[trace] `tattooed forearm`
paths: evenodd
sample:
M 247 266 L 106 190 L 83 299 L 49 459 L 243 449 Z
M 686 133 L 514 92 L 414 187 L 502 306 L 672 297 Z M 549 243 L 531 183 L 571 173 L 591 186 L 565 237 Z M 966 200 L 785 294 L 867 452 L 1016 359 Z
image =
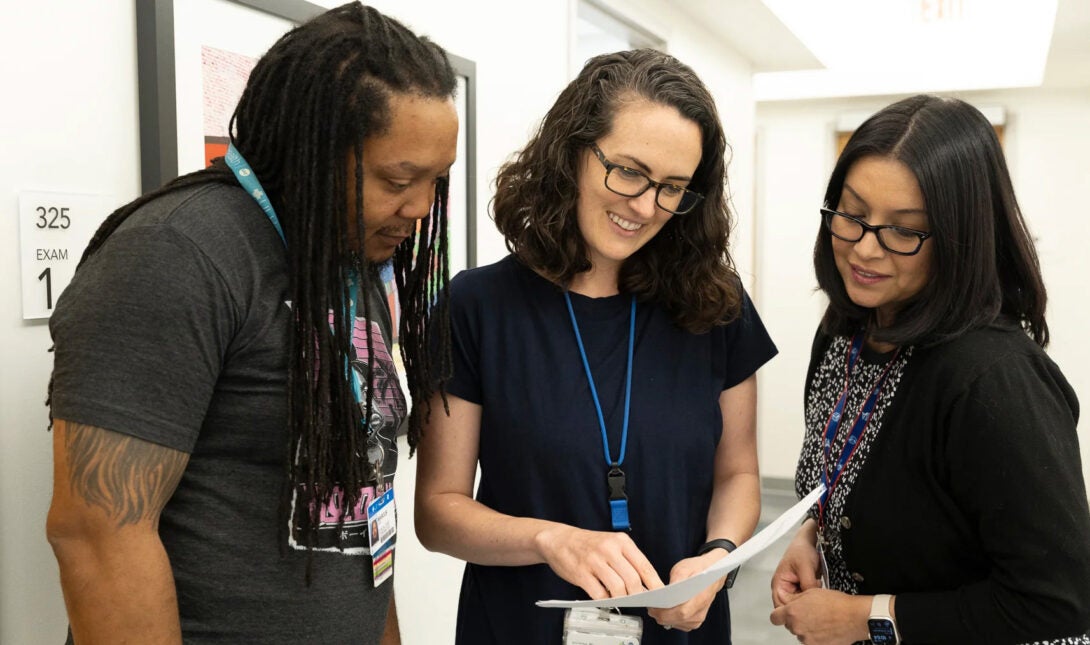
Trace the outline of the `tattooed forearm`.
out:
M 142 520 L 156 520 L 160 511 L 173 493 L 183 473 L 189 457 L 186 453 L 111 431 L 87 425 L 68 423 L 65 438 L 65 448 L 72 490 L 90 505 L 100 507 L 121 525 L 137 523 Z

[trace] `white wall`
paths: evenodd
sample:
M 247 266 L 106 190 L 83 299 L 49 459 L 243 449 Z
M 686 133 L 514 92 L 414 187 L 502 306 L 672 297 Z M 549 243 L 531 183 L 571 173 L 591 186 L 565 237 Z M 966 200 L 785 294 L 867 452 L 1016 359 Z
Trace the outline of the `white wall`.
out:
M 802 406 L 803 384 L 814 328 L 823 307 L 823 297 L 814 292 L 815 283 L 810 261 L 816 218 L 809 216 L 817 211 L 835 152 L 828 117 L 802 108 L 791 110 L 788 116 L 775 121 L 764 106 L 758 106 L 757 116 L 756 189 L 755 226 L 759 252 L 755 266 L 758 282 L 754 297 L 763 320 L 779 350 L 778 356 L 762 369 L 758 402 L 760 467 L 762 476 L 793 479 L 802 436 Z
M 764 476 L 792 478 L 802 437 L 802 389 L 812 336 L 824 307 L 823 296 L 813 294 L 812 246 L 819 222 L 817 212 L 835 156 L 834 130 L 838 116 L 859 111 L 873 112 L 899 97 L 880 97 L 867 99 L 764 103 L 757 106 L 758 154 L 758 295 L 762 315 L 782 353 L 766 370 L 759 409 L 762 427 L 761 466 Z M 1085 297 L 1085 280 L 1090 271 L 1086 242 L 1090 237 L 1086 190 L 1090 185 L 1090 89 L 1054 91 L 1026 90 L 963 93 L 958 96 L 980 107 L 1006 108 L 1005 150 L 1019 202 L 1036 240 L 1049 297 L 1048 318 L 1053 337 L 1049 351 L 1086 405 L 1090 400 L 1090 348 L 1085 335 L 1088 308 Z M 1085 421 L 1080 426 L 1084 477 L 1090 478 L 1090 439 Z
M 139 190 L 139 168 L 134 7 L 131 1 L 42 0 L 23 6 L 17 19 L 0 20 L 0 86 L 6 89 L 0 108 L 0 244 L 0 293 L 7 304 L 0 325 L 0 505 L 0 643 L 62 643 L 66 622 L 55 562 L 44 537 L 44 521 L 51 493 L 51 444 L 44 401 L 51 363 L 49 334 L 43 322 L 22 322 L 19 301 L 18 194 L 30 190 L 113 195 L 119 204 L 136 197 Z M 505 255 L 503 243 L 485 212 L 496 170 L 524 142 L 569 77 L 570 30 L 574 22 L 575 0 L 549 0 L 531 3 L 484 0 L 465 2 L 376 0 L 371 3 L 477 65 L 478 259 L 485 264 Z M 716 96 L 736 156 L 730 172 L 742 223 L 739 254 L 743 273 L 751 275 L 752 236 L 745 238 L 750 224 L 753 166 L 753 111 L 748 64 L 694 23 L 680 17 L 662 0 L 641 0 L 632 4 L 665 35 L 670 50 L 701 73 Z M 415 461 L 405 461 L 398 479 L 401 524 L 397 584 L 406 644 L 451 643 L 461 565 L 448 557 L 425 553 L 411 536 L 412 482 Z M 319 4 L 334 6 L 341 0 L 319 0 Z
M 20 7 L 17 20 L 11 10 L 0 23 L 0 82 L 5 97 L 0 105 L 0 266 L 0 297 L 4 303 L 0 327 L 0 537 L 0 643 L 63 643 L 65 621 L 55 562 L 44 536 L 44 521 L 51 494 L 51 436 L 46 430 L 45 392 L 53 360 L 45 321 L 23 322 L 20 306 L 18 212 L 18 192 L 30 190 L 113 194 L 124 200 L 136 196 L 139 185 L 133 3 L 109 2 L 87 3 L 76 0 L 52 0 Z
M 754 150 L 754 98 L 752 86 L 752 65 L 725 41 L 706 29 L 703 25 L 680 14 L 676 7 L 664 0 L 598 0 L 604 5 L 623 14 L 646 32 L 653 34 L 665 42 L 667 51 L 691 67 L 702 79 L 715 99 L 730 148 L 729 183 L 736 226 L 732 233 L 731 252 L 748 290 L 754 287 L 754 237 L 753 222 Z

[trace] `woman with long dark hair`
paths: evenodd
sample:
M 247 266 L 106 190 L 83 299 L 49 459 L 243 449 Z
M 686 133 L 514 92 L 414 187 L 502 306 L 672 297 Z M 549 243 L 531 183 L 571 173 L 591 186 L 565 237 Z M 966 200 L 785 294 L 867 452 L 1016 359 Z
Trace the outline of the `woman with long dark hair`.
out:
M 772 581 L 773 623 L 785 626 L 807 644 L 854 643 L 1090 643 L 1090 521 L 1076 433 L 1079 405 L 1073 389 L 1047 354 L 1046 296 L 1033 242 L 1020 211 L 996 133 L 979 110 L 960 100 L 921 95 L 891 104 L 867 120 L 850 138 L 829 180 L 813 257 L 819 284 L 830 301 L 814 341 L 805 398 L 806 433 L 795 480 L 799 495 L 825 483 L 824 495 L 785 553 Z

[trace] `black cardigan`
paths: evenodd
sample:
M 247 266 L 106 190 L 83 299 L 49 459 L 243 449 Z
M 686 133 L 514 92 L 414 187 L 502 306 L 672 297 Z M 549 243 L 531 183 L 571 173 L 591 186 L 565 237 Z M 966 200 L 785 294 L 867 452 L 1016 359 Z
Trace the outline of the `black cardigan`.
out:
M 873 447 L 844 506 L 851 528 L 843 531 L 844 556 L 849 569 L 858 575 L 860 594 L 895 593 L 897 622 L 905 643 L 1018 643 L 1084 634 L 1090 627 L 1090 520 L 1076 431 L 1078 404 L 1076 395 L 1054 362 L 1016 326 L 980 329 L 932 348 L 915 348 Z M 807 381 L 808 386 L 831 338 L 819 333 L 815 339 Z

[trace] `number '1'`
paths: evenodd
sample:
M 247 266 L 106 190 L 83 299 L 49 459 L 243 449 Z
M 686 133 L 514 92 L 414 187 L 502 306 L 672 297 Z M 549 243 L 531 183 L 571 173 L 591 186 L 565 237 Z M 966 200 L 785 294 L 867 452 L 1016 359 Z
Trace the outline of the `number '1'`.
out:
M 52 309 L 51 279 L 51 267 L 47 267 L 38 277 L 39 282 L 44 278 L 46 283 L 47 305 L 47 309 Z

